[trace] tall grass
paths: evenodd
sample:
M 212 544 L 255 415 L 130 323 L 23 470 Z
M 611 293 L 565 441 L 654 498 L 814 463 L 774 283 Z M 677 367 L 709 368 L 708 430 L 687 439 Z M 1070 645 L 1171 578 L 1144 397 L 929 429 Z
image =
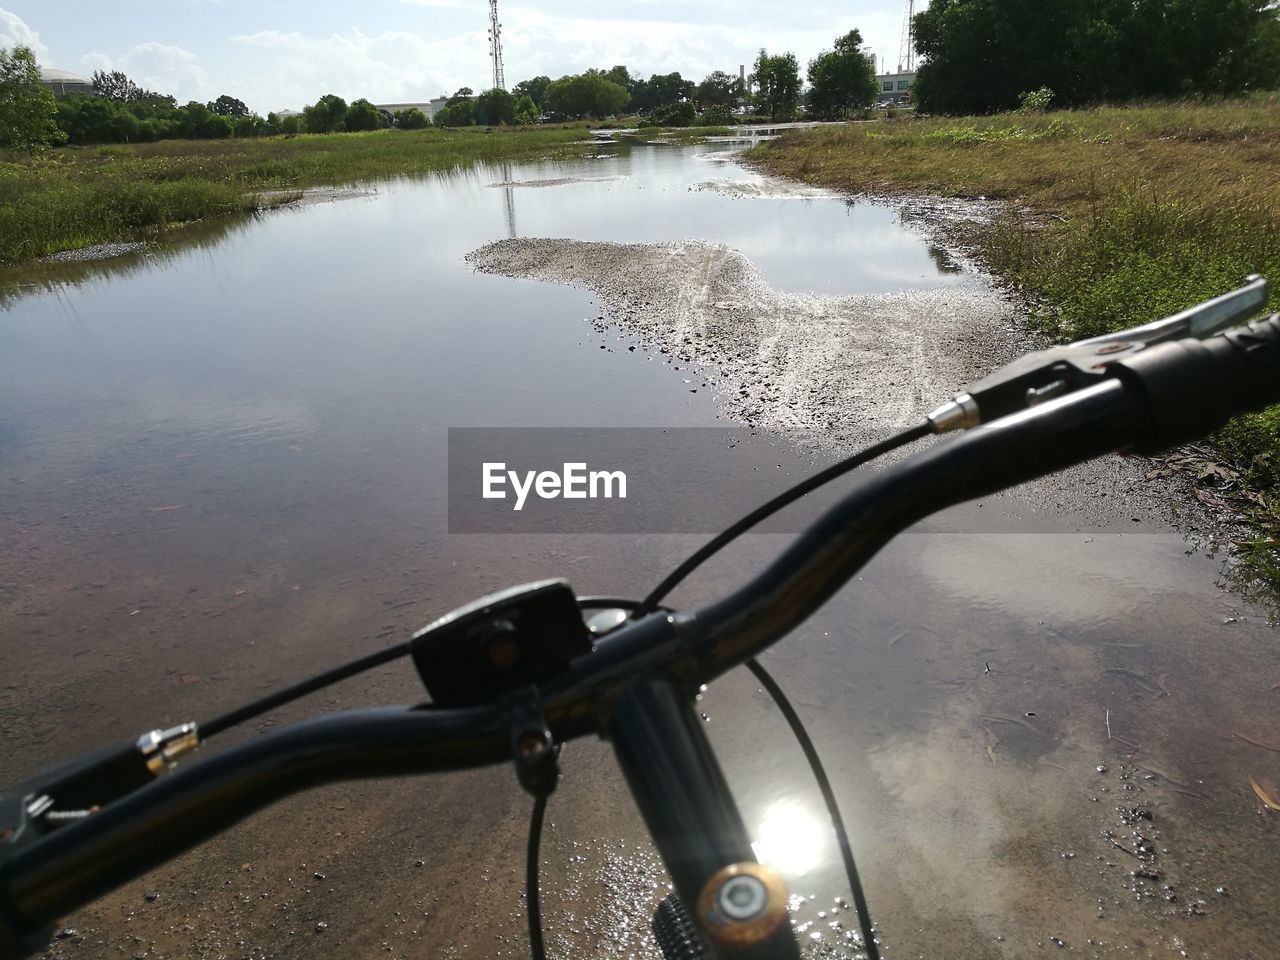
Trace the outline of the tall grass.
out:
M 994 227 L 974 230 L 969 239 L 997 274 L 1031 294 L 1036 321 L 1063 341 L 1131 326 L 1178 310 L 1236 286 L 1247 273 L 1262 272 L 1280 289 L 1280 94 L 1266 93 L 1239 100 L 1143 104 L 1041 114 L 1012 113 L 987 117 L 912 119 L 794 133 L 752 152 L 752 159 L 772 172 L 854 192 L 909 192 L 1010 199 L 1010 206 Z M 1280 586 L 1280 407 L 1233 421 L 1215 438 L 1223 454 L 1233 460 L 1251 485 L 1247 499 L 1263 533 L 1244 555 L 1253 574 Z
M 582 125 L 558 127 L 401 131 L 218 141 L 170 141 L 144 145 L 68 148 L 34 154 L 0 154 L 0 263 L 19 263 L 59 251 L 115 241 L 143 239 L 156 227 L 255 208 L 267 202 L 263 193 L 322 185 L 341 185 L 456 168 L 480 162 L 497 162 L 572 155 L 584 150 Z

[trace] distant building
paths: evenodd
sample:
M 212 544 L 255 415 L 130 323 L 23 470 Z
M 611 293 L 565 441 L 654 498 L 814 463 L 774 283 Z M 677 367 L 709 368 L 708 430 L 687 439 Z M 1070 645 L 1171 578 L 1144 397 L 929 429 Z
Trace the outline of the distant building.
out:
M 63 70 L 41 68 L 40 72 L 43 85 L 50 89 L 57 96 L 69 94 L 93 94 L 94 90 L 92 81 Z
M 434 119 L 435 114 L 449 102 L 449 97 L 441 96 L 426 102 L 417 102 L 386 104 L 374 104 L 380 111 L 394 115 L 412 108 L 416 108 L 430 118 Z
M 880 85 L 879 101 L 897 104 L 904 104 L 910 102 L 912 89 L 916 75 L 915 71 L 882 74 L 877 77 Z

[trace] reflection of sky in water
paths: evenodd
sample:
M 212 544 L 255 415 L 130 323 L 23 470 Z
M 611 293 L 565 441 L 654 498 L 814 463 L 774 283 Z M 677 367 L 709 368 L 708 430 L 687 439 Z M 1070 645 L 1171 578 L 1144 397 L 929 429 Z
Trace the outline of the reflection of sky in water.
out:
M 733 197 L 690 189 L 709 177 L 757 182 L 759 176 L 732 164 L 706 162 L 705 148 L 614 148 L 619 156 L 568 163 L 511 164 L 379 184 L 373 195 L 191 227 L 173 243 L 115 261 L 31 268 L 0 277 L 0 398 L 4 434 L 12 439 L 77 440 L 83 454 L 142 427 L 151 432 L 166 423 L 185 440 L 330 439 L 350 429 L 363 450 L 384 437 L 386 448 L 448 425 L 713 423 L 715 406 L 707 395 L 652 389 L 655 374 L 633 356 L 601 350 L 582 320 L 595 311 L 585 291 L 476 275 L 464 261 L 467 252 L 507 234 L 634 242 L 700 238 L 742 249 L 777 287 L 851 293 L 972 281 L 938 269 L 935 252 L 888 208 L 829 199 L 777 200 Z M 495 188 L 491 184 L 562 179 L 568 175 L 596 179 L 559 186 Z

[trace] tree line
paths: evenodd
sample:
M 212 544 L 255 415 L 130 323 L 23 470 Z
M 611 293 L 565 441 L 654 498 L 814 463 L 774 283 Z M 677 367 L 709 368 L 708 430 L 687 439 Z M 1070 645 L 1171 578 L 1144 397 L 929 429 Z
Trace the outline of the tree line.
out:
M 433 125 L 433 119 L 415 107 L 391 115 L 363 98 L 350 103 L 333 94 L 325 95 L 298 114 L 258 116 L 236 97 L 224 94 L 213 101 L 179 104 L 173 96 L 144 89 L 120 71 L 96 71 L 93 76 L 94 95 L 68 94 L 56 97 L 42 85 L 34 54 L 23 46 L 0 51 L 0 147 L 28 149 L 47 143 L 79 144 L 143 142 L 177 138 L 200 139 L 423 128 Z M 771 56 L 762 50 L 747 81 L 722 71 L 713 71 L 700 82 L 685 79 L 679 72 L 635 77 L 625 64 L 552 79 L 543 75 L 517 83 L 511 90 L 457 91 L 434 117 L 434 125 L 444 127 L 532 124 L 542 119 L 604 118 L 625 112 L 641 115 L 641 124 L 671 126 L 732 123 L 735 113 L 750 109 L 773 120 L 792 119 L 800 108 L 802 84 L 794 54 Z M 814 117 L 836 119 L 870 105 L 876 94 L 874 67 L 856 30 L 840 38 L 809 65 L 808 103 Z
M 929 112 L 960 114 L 996 112 L 1013 108 L 1026 91 L 1050 90 L 1059 107 L 1139 99 L 1231 94 L 1252 89 L 1273 89 L 1280 85 L 1280 11 L 1272 0 L 1053 0 L 935 0 L 913 20 L 916 48 L 922 59 L 913 91 L 918 107 Z
M 1274 0 L 1054 0 L 934 0 L 914 21 L 916 49 L 923 59 L 911 93 L 920 109 L 936 113 L 983 113 L 1014 108 L 1031 90 L 1039 103 L 1067 106 L 1140 98 L 1232 93 L 1280 86 L 1280 10 Z M 718 70 L 696 83 L 675 72 L 641 78 L 622 65 L 559 77 L 537 76 L 506 90 L 459 90 L 434 117 L 435 126 L 532 124 L 540 119 L 601 118 L 626 112 L 640 115 L 642 124 L 681 126 L 728 123 L 745 109 L 772 120 L 793 119 L 803 107 L 806 116 L 826 120 L 844 119 L 871 105 L 880 93 L 873 62 L 858 30 L 851 30 L 808 63 L 804 84 L 796 55 L 760 52 L 746 81 Z M 22 46 L 0 51 L 0 147 L 31 149 L 42 144 L 140 142 L 171 138 L 217 138 L 428 127 L 433 120 L 415 107 L 392 116 L 363 98 L 350 103 L 330 93 L 297 115 L 255 115 L 239 100 L 226 94 L 210 102 L 179 105 L 174 97 L 142 89 L 121 72 L 94 72 L 95 96 L 71 94 L 55 98 L 42 84 L 34 53 Z

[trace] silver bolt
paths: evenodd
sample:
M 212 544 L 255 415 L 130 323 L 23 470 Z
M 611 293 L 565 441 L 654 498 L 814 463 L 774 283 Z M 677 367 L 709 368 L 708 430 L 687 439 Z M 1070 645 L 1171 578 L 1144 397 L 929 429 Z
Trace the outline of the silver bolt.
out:
M 768 905 L 768 892 L 763 882 L 754 876 L 746 875 L 738 875 L 729 878 L 721 887 L 717 898 L 719 910 L 729 918 L 736 921 L 748 921 L 760 915 Z

